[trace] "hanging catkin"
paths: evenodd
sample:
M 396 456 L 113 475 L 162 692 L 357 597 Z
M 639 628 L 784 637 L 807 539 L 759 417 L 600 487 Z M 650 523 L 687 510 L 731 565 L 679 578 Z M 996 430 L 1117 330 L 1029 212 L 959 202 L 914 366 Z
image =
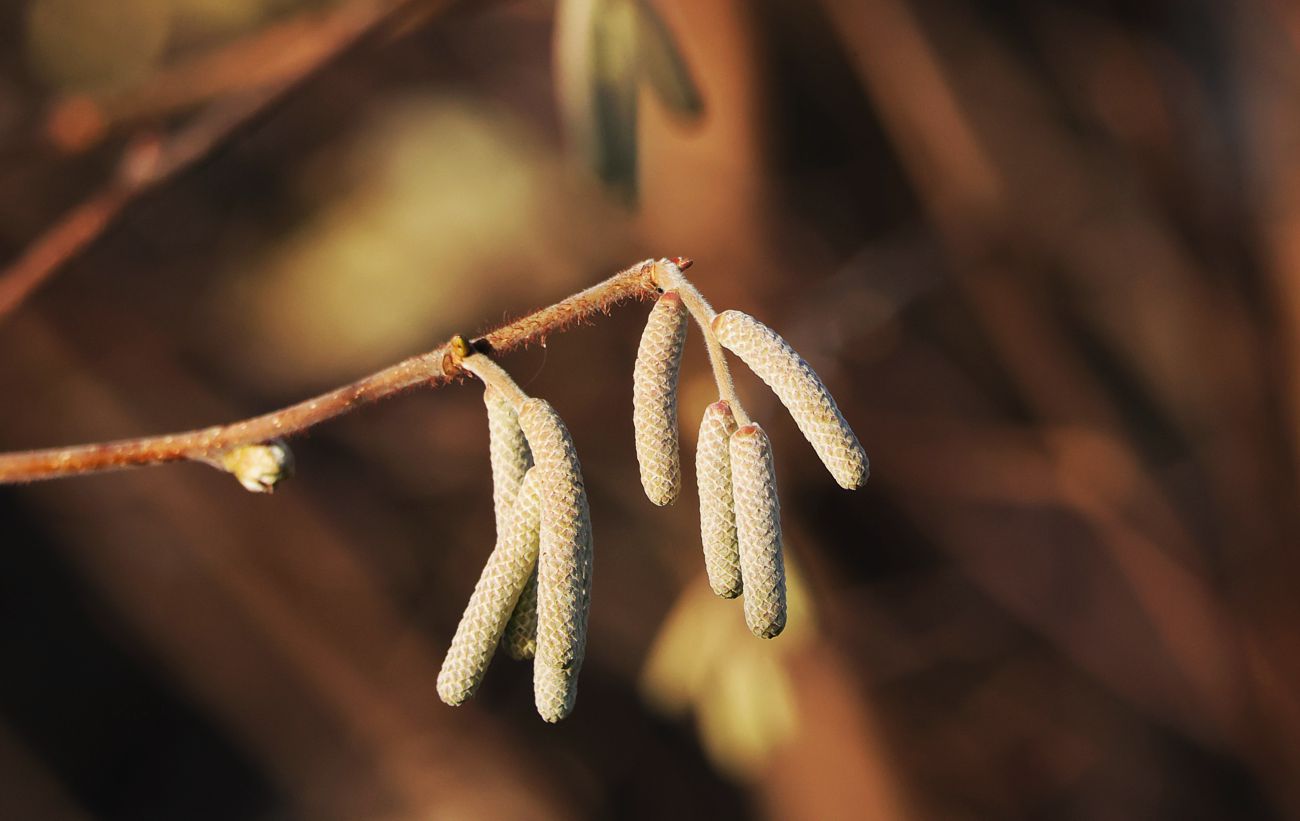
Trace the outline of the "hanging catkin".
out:
M 729 438 L 737 427 L 729 403 L 720 400 L 706 408 L 700 427 L 696 452 L 696 471 L 699 494 L 701 535 L 707 573 L 711 588 L 719 596 L 733 598 L 742 592 L 733 491 Z
M 532 462 L 527 443 L 519 424 L 516 412 L 509 398 L 499 389 L 489 384 L 485 386 L 483 397 L 487 410 L 489 429 L 489 450 L 491 470 L 493 481 L 493 498 L 498 537 L 505 532 L 520 484 Z
M 521 593 L 518 601 L 507 625 L 502 641 L 505 652 L 512 658 L 518 660 L 533 659 L 536 649 L 537 621 L 537 574 L 535 568 Z
M 750 631 L 762 638 L 773 638 L 784 629 L 786 618 L 786 592 L 778 498 L 770 442 L 760 426 L 752 424 L 739 428 L 730 438 L 731 467 L 741 573 L 743 581 L 745 618 Z
M 640 343 L 634 367 L 633 417 L 637 455 L 643 488 L 652 503 L 662 506 L 674 502 L 680 491 L 681 482 L 677 414 L 677 390 L 679 370 L 689 315 L 676 291 L 668 291 L 659 298 L 649 315 Z
M 534 662 L 534 693 L 537 710 L 545 721 L 556 722 L 570 713 L 576 700 L 577 678 L 584 656 L 590 600 L 592 543 L 589 510 L 578 459 L 568 432 L 552 407 L 543 400 L 529 399 L 520 407 L 519 420 L 527 438 L 535 463 L 533 470 L 541 470 L 538 492 L 541 499 L 540 551 L 537 566 L 537 641 Z
M 776 332 L 747 314 L 732 309 L 715 315 L 712 328 L 720 343 L 741 358 L 776 394 L 789 411 L 803 434 L 837 482 L 846 489 L 856 489 L 864 486 L 869 474 L 868 459 L 856 436 L 840 412 L 834 400 L 816 373 Z
M 540 498 L 537 491 L 542 477 L 532 468 L 525 476 L 504 530 L 498 536 L 498 542 L 488 559 L 451 642 L 437 680 L 437 690 L 441 700 L 450 705 L 459 705 L 476 690 L 484 674 L 522 590 L 537 562 L 539 543 Z

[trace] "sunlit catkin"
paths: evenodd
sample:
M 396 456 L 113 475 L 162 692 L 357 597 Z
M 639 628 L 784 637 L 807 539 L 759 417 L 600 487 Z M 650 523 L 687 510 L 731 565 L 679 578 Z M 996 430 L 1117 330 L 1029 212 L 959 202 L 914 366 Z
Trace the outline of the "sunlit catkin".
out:
M 782 547 L 779 505 L 770 442 L 762 427 L 753 424 L 740 427 L 730 438 L 731 469 L 741 573 L 743 581 L 745 620 L 751 632 L 762 638 L 774 638 L 784 629 L 786 618 L 786 588 Z
M 521 593 L 518 601 L 507 625 L 502 641 L 502 645 L 507 655 L 516 660 L 533 659 L 536 649 L 537 619 L 537 576 L 535 568 Z
M 706 408 L 700 427 L 696 452 L 696 473 L 699 492 L 701 536 L 709 584 L 715 594 L 726 598 L 733 598 L 742 592 L 733 491 L 729 438 L 737 427 L 729 403 L 720 400 Z
M 570 713 L 576 700 L 577 679 L 584 657 L 590 601 L 592 557 L 590 516 L 580 466 L 569 433 L 552 407 L 543 400 L 529 399 L 520 407 L 519 420 L 527 438 L 535 463 L 534 471 L 540 471 L 539 493 L 541 500 L 540 552 L 537 567 L 537 640 L 534 662 L 534 693 L 537 710 L 545 721 L 556 722 Z
M 654 504 L 662 506 L 674 502 L 680 492 L 681 482 L 677 414 L 677 391 L 679 370 L 689 315 L 676 291 L 667 291 L 656 303 L 651 311 L 641 339 L 634 367 L 633 415 L 636 449 L 642 484 L 647 496 Z
M 711 328 L 721 344 L 741 358 L 776 394 L 789 411 L 803 434 L 837 482 L 846 489 L 856 489 L 864 486 L 869 474 L 868 459 L 856 436 L 840 412 L 834 400 L 816 373 L 776 332 L 747 314 L 732 309 L 715 315 Z
M 498 536 L 498 542 L 488 559 L 451 642 L 437 680 L 437 690 L 441 700 L 450 705 L 459 705 L 477 689 L 525 585 L 537 562 L 540 512 L 538 490 L 542 477 L 532 468 L 525 476 L 504 530 Z
M 516 412 L 508 396 L 490 384 L 485 387 L 483 396 L 487 411 L 489 427 L 489 451 L 493 485 L 493 496 L 497 533 L 504 533 L 521 483 L 532 462 L 527 443 L 519 424 Z
M 253 444 L 236 447 L 217 456 L 211 463 L 235 476 L 242 486 L 251 492 L 271 493 L 278 484 L 293 473 L 294 460 L 292 452 L 283 440 L 274 440 L 269 442 Z

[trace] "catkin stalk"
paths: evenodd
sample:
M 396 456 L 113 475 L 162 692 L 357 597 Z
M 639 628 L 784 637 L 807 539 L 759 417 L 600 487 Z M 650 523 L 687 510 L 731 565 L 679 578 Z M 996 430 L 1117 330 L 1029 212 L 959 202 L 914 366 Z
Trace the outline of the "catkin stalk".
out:
M 729 403 L 720 400 L 706 408 L 700 427 L 696 452 L 696 473 L 699 492 L 701 536 L 707 574 L 712 592 L 726 598 L 735 598 L 743 589 L 739 563 L 739 554 L 734 503 L 729 439 L 737 427 Z
M 744 610 L 747 626 L 757 637 L 770 638 L 777 636 L 784 628 L 786 620 L 786 585 L 782 548 L 779 504 L 770 441 L 760 426 L 752 424 L 739 428 L 730 438 L 730 454 L 740 565 L 744 591 Z
M 584 658 L 591 589 L 592 551 L 590 516 L 580 466 L 569 433 L 551 406 L 543 400 L 529 399 L 520 407 L 519 418 L 540 474 L 539 492 L 541 501 L 540 551 L 537 566 L 537 641 L 534 662 L 534 691 L 536 708 L 545 721 L 555 722 L 570 714 L 576 700 L 577 678 Z
M 477 689 L 523 589 L 537 562 L 539 546 L 540 498 L 538 493 L 541 477 L 535 468 L 525 475 L 505 529 L 498 537 L 498 542 L 488 559 L 451 642 L 437 680 L 437 691 L 443 701 L 451 706 L 459 705 Z
M 677 390 L 680 365 L 689 315 L 676 291 L 667 291 L 656 303 L 649 315 L 640 343 L 634 367 L 633 415 L 636 450 L 643 487 L 652 503 L 662 506 L 675 501 L 681 489 L 681 477 L 677 415 Z
M 837 482 L 846 489 L 856 489 L 864 486 L 869 475 L 869 463 L 864 450 L 827 389 L 815 372 L 775 331 L 743 312 L 730 310 L 717 314 L 710 326 L 721 344 L 741 358 L 776 394 L 791 414 L 798 427 Z

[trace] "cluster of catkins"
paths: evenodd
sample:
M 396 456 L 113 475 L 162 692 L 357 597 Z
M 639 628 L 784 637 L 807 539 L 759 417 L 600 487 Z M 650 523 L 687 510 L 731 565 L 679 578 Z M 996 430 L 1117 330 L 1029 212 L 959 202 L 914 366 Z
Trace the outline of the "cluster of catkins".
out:
M 721 398 L 705 410 L 698 437 L 696 463 L 703 550 L 710 586 L 720 597 L 743 596 L 745 621 L 754 634 L 767 639 L 780 634 L 786 623 L 786 587 L 776 482 L 769 438 L 739 404 L 721 348 L 729 349 L 773 389 L 837 482 L 847 490 L 864 486 L 869 470 L 866 454 L 819 377 L 777 333 L 739 310 L 716 313 L 680 271 L 690 263 L 678 259 L 653 262 L 654 282 L 662 292 L 649 317 L 635 363 L 633 404 L 637 454 L 644 491 L 656 506 L 673 503 L 681 491 L 681 475 L 677 423 L 677 384 L 688 319 L 693 316 L 703 331 Z M 461 366 L 485 381 L 498 538 L 457 629 L 438 678 L 438 694 L 447 704 L 459 705 L 475 691 L 498 645 L 516 659 L 533 658 L 535 705 L 545 721 L 558 721 L 572 711 L 585 645 L 591 588 L 592 544 L 588 504 L 572 439 L 552 407 L 543 400 L 527 397 L 498 365 L 467 348 Z

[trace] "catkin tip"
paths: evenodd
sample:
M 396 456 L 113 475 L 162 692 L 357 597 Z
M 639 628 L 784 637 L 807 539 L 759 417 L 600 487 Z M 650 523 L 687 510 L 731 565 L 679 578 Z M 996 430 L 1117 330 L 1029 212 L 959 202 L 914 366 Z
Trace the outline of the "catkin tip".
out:
M 859 441 L 818 375 L 779 334 L 744 312 L 729 310 L 716 315 L 710 326 L 721 345 L 734 353 L 775 392 L 834 479 L 843 488 L 856 490 L 867 482 L 867 457 Z
M 740 428 L 730 438 L 730 455 L 741 574 L 743 586 L 745 620 L 751 632 L 762 638 L 771 638 L 783 631 L 786 621 L 786 589 L 780 520 L 780 508 L 769 439 L 759 426 L 750 424 Z
M 763 625 L 755 625 L 751 626 L 751 633 L 761 639 L 773 639 L 779 636 L 783 631 L 785 627 L 785 620 L 783 615 L 779 621 L 774 622 Z
M 452 707 L 461 706 L 468 697 L 468 693 L 454 686 L 449 682 L 444 682 L 443 677 L 440 675 L 437 683 L 437 692 L 441 701 L 447 705 Z

